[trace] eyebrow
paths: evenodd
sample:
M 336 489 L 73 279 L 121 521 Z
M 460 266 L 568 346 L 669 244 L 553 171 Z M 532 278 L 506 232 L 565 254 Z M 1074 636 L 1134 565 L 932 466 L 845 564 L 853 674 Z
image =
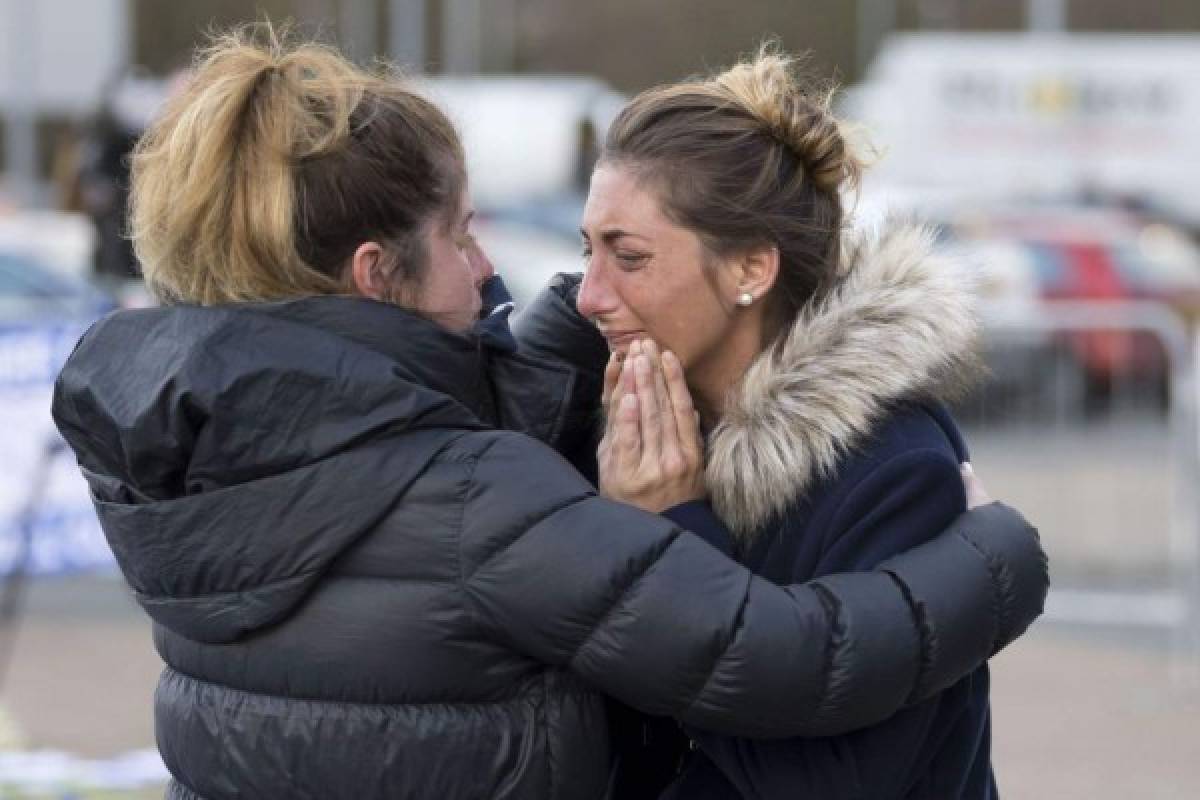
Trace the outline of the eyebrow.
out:
M 600 237 L 603 242 L 610 244 L 621 238 L 634 238 L 646 241 L 650 241 L 647 237 L 637 234 L 619 229 L 609 229 L 601 233 Z M 583 238 L 590 241 L 590 237 L 584 229 L 580 227 L 580 233 Z

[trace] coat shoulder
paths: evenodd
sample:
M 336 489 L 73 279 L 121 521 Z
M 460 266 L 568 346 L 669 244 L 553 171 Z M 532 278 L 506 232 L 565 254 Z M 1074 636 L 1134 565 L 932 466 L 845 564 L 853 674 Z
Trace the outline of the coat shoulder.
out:
M 805 503 L 814 509 L 833 499 L 850 493 L 865 482 L 884 480 L 894 472 L 907 471 L 925 465 L 951 465 L 957 473 L 958 464 L 968 458 L 961 434 L 949 413 L 940 405 L 917 402 L 907 402 L 893 407 L 860 443 L 846 450 L 831 470 L 820 479 L 807 496 Z
M 965 503 L 959 475 L 959 464 L 965 457 L 965 448 L 957 428 L 944 408 L 930 404 L 913 402 L 896 405 L 860 444 L 845 453 L 831 473 L 819 481 L 807 498 L 794 509 L 793 520 L 803 520 L 804 529 L 823 532 L 821 552 L 832 546 L 847 528 L 881 526 L 889 508 L 909 507 L 926 512 L 923 522 L 934 526 L 931 531 L 940 530 Z M 877 532 L 873 539 L 889 539 Z
M 944 409 L 931 404 L 912 402 L 894 405 L 861 443 L 843 453 L 829 472 L 823 475 L 806 494 L 796 499 L 778 519 L 779 536 L 763 536 L 748 553 L 749 563 L 775 582 L 792 582 L 811 578 L 824 572 L 866 568 L 874 565 L 845 552 L 849 532 L 859 544 L 867 543 L 875 561 L 908 547 L 941 530 L 965 507 L 965 495 L 959 475 L 959 463 L 965 453 L 958 430 Z

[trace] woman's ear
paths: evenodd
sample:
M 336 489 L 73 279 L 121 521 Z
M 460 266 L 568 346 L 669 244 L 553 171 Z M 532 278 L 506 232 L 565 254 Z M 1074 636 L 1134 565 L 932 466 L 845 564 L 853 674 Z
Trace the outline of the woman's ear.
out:
M 357 293 L 363 296 L 378 300 L 384 300 L 385 290 L 384 279 L 378 268 L 383 256 L 383 249 L 378 243 L 369 241 L 360 244 L 353 254 L 351 264 L 351 279 Z
M 759 301 L 769 293 L 779 276 L 780 264 L 779 249 L 773 245 L 761 245 L 745 251 L 737 260 L 736 267 L 737 284 L 736 289 L 739 297 L 749 294 L 755 301 Z

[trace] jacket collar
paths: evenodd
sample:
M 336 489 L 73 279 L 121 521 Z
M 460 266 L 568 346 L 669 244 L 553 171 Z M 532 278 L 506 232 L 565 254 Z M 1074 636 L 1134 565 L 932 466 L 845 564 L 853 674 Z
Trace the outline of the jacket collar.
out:
M 488 362 L 484 344 L 477 336 L 446 331 L 431 321 L 392 305 L 357 296 L 315 296 L 289 301 L 244 306 L 246 311 L 317 329 L 384 356 L 393 362 L 399 378 L 449 396 L 485 422 L 493 423 L 489 383 L 481 378 Z
M 848 236 L 843 245 L 843 270 L 833 288 L 803 311 L 784 340 L 757 358 L 727 402 L 724 417 L 709 437 L 707 477 L 714 508 L 739 539 L 746 543 L 772 516 L 781 513 L 820 478 L 831 475 L 841 455 L 862 441 L 892 402 L 915 396 L 947 399 L 975 374 L 974 346 L 977 330 L 970 283 L 960 266 L 933 251 L 933 234 L 923 227 L 890 224 L 878 232 Z
M 256 307 L 266 313 L 323 330 L 394 360 L 403 379 L 449 396 L 488 426 L 526 433 L 544 442 L 554 442 L 561 432 L 576 374 L 568 366 L 519 354 L 507 321 L 513 305 L 502 283 L 494 278 L 485 288 L 484 298 L 489 312 L 469 333 L 454 334 L 426 319 L 395 306 L 356 296 L 316 297 Z

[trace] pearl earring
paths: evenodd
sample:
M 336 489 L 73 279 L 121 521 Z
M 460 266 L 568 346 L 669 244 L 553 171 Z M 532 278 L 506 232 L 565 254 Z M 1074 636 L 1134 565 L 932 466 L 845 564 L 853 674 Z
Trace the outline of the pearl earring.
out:
M 749 307 L 754 301 L 754 296 L 749 292 L 743 292 L 738 296 L 737 303 L 740 307 Z

